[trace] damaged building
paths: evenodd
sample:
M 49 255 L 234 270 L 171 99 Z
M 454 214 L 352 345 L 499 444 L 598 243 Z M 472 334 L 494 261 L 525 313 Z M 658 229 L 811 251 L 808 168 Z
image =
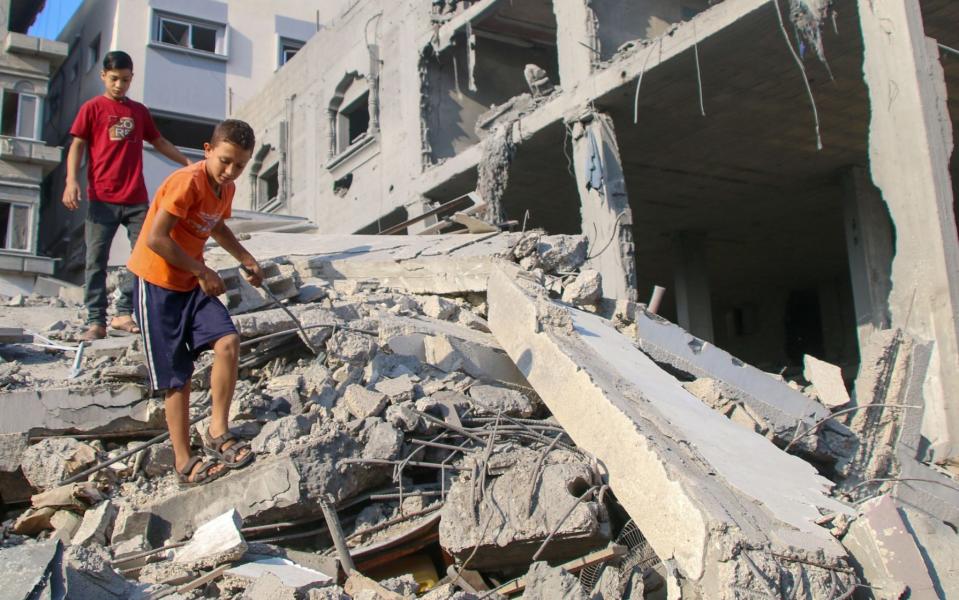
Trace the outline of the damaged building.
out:
M 235 204 L 286 231 L 241 231 L 244 245 L 263 263 L 268 293 L 247 285 L 230 255 L 213 244 L 205 254 L 228 288 L 222 297 L 243 340 L 230 425 L 257 453 L 253 464 L 196 489 L 178 489 L 160 401 L 149 394 L 142 345 L 133 335 L 79 344 L 78 303 L 63 292 L 11 298 L 0 348 L 0 575 L 18 583 L 11 597 L 319 599 L 546 599 L 949 598 L 959 595 L 959 392 L 959 259 L 952 150 L 959 68 L 959 8 L 947 0 L 477 0 L 351 1 L 233 115 L 254 125 L 258 145 L 237 189 Z M 210 356 L 197 362 L 191 419 L 199 435 L 209 424 Z

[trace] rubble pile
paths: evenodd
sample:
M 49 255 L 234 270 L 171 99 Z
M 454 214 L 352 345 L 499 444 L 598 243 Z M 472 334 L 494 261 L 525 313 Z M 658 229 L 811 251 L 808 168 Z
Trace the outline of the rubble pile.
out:
M 225 298 L 242 339 L 239 379 L 229 419 L 235 433 L 250 440 L 256 461 L 206 485 L 181 490 L 175 481 L 172 448 L 166 440 L 162 401 L 149 397 L 138 336 L 107 338 L 78 350 L 75 325 L 58 321 L 25 343 L 0 345 L 7 362 L 0 399 L 0 478 L 4 515 L 0 545 L 0 574 L 16 584 L 8 597 L 135 598 L 491 598 L 523 595 L 528 598 L 754 597 L 839 598 L 868 587 L 944 595 L 955 588 L 955 571 L 949 569 L 959 485 L 923 462 L 917 416 L 928 346 L 897 331 L 878 338 L 850 397 L 833 366 L 808 358 L 804 386 L 761 372 L 632 303 L 604 300 L 599 274 L 588 268 L 584 238 L 528 233 L 415 237 L 255 235 L 244 243 L 269 266 L 268 288 L 284 299 L 289 313 L 243 281 L 222 254 L 209 254 L 229 285 Z M 208 425 L 210 356 L 202 357 L 194 375 L 191 414 L 198 437 Z M 57 364 L 46 378 L 17 377 L 16 360 L 32 351 Z M 888 540 L 895 552 L 875 551 Z

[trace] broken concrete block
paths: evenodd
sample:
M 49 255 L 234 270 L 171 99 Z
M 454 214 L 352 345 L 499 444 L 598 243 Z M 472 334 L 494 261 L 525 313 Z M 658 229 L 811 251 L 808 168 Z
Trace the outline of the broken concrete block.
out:
M 427 358 L 426 340 L 440 337 L 444 340 L 430 340 L 430 357 L 451 368 L 455 366 L 474 377 L 481 379 L 504 381 L 521 385 L 527 385 L 521 374 L 505 354 L 493 336 L 452 323 L 423 317 L 391 317 L 380 320 L 380 343 L 396 354 L 414 357 L 423 362 L 431 362 Z
M 541 237 L 537 240 L 536 247 L 541 267 L 547 272 L 554 273 L 575 271 L 584 264 L 587 256 L 587 237 L 580 235 L 551 235 Z
M 329 357 L 329 364 L 333 366 L 345 363 L 351 365 L 364 365 L 376 351 L 377 345 L 374 337 L 353 331 L 339 330 L 327 341 L 327 350 Z
M 109 545 L 114 521 L 117 514 L 116 506 L 109 500 L 105 500 L 95 507 L 85 512 L 80 526 L 73 536 L 72 543 L 76 545 L 82 545 L 97 544 L 103 546 Z
M 34 536 L 38 534 L 42 531 L 52 529 L 51 519 L 56 513 L 58 509 L 51 507 L 46 507 L 38 509 L 28 509 L 17 518 L 12 527 L 12 531 L 17 534 Z
M 387 396 L 392 403 L 396 404 L 413 400 L 414 398 L 416 382 L 410 375 L 406 374 L 399 377 L 379 380 L 374 386 L 375 390 Z
M 289 416 L 267 422 L 252 441 L 251 446 L 253 452 L 259 454 L 279 454 L 284 449 L 288 442 L 293 441 L 309 433 L 311 427 L 314 420 L 305 415 L 289 415 Z
M 66 598 L 94 598 L 108 600 L 112 599 L 123 600 L 129 599 L 133 594 L 134 586 L 110 566 L 110 557 L 104 548 L 94 545 L 89 546 L 71 546 L 63 552 L 63 578 L 65 582 Z
M 332 577 L 324 573 L 306 567 L 286 558 L 275 556 L 254 555 L 248 552 L 243 558 L 244 563 L 226 571 L 226 575 L 251 581 L 256 586 L 255 593 L 251 593 L 252 586 L 247 588 L 246 595 L 251 598 L 261 597 L 265 599 L 280 598 L 300 599 L 306 597 L 310 589 L 328 585 L 333 581 Z M 265 578 L 272 578 L 268 585 L 258 583 Z
M 273 300 L 261 289 L 254 287 L 247 282 L 239 267 L 219 270 L 220 275 L 226 287 L 226 293 L 221 298 L 231 314 L 235 315 L 257 310 L 272 304 Z M 271 261 L 263 261 L 261 265 L 264 277 L 263 284 L 277 299 L 281 300 L 296 297 L 298 293 L 295 268 L 290 265 L 279 265 Z
M 769 440 L 740 428 L 696 399 L 605 319 L 551 302 L 542 286 L 527 280 L 518 269 L 505 265 L 490 276 L 488 292 L 491 329 L 555 417 L 579 447 L 595 456 L 604 465 L 612 491 L 647 539 L 658 557 L 671 557 L 680 575 L 703 597 L 721 597 L 734 586 L 761 591 L 753 571 L 762 572 L 770 581 L 779 581 L 785 568 L 795 580 L 803 577 L 819 594 L 831 589 L 837 576 L 846 589 L 854 578 L 831 570 L 830 566 L 847 571 L 845 551 L 827 530 L 815 524 L 822 511 L 849 513 L 849 509 L 826 495 L 830 485 L 811 465 L 776 448 Z M 770 554 L 786 552 L 802 561 L 778 563 Z M 724 550 L 750 547 L 746 554 Z
M 443 320 L 449 320 L 455 317 L 459 310 L 458 306 L 453 302 L 445 298 L 438 296 L 429 296 L 420 302 L 422 311 L 425 315 L 434 319 Z
M 599 519 L 599 505 L 594 501 L 578 502 L 578 497 L 592 485 L 593 476 L 588 462 L 579 456 L 564 450 L 554 450 L 540 466 L 540 453 L 526 448 L 500 454 L 486 467 L 489 472 L 483 496 L 486 500 L 476 511 L 474 507 L 476 482 L 464 473 L 449 490 L 439 526 L 440 544 L 445 550 L 460 561 L 471 555 L 470 566 L 477 569 L 495 569 L 528 562 L 549 534 L 555 531 L 553 538 L 542 554 L 543 560 L 559 560 L 582 556 L 592 550 L 606 545 L 610 536 L 610 523 Z M 563 517 L 569 510 L 573 510 L 560 527 Z
M 417 430 L 420 424 L 420 416 L 413 412 L 412 407 L 406 404 L 395 404 L 387 407 L 385 417 L 390 424 L 406 433 L 411 433 Z
M 47 507 L 72 509 L 81 512 L 85 511 L 92 505 L 99 503 L 104 498 L 94 483 L 86 482 L 80 482 L 61 486 L 55 487 L 31 497 L 31 503 L 34 508 L 42 508 Z
M 344 585 L 345 592 L 354 599 L 358 598 L 363 592 L 372 593 L 371 599 L 376 600 L 404 600 L 404 596 L 388 590 L 375 581 L 354 570 L 351 572 Z
M 144 451 L 145 455 L 142 468 L 144 473 L 151 477 L 156 477 L 164 475 L 173 470 L 175 463 L 175 457 L 172 446 L 173 445 L 169 442 L 152 445 L 149 449 Z
M 74 512 L 62 509 L 57 511 L 50 519 L 50 524 L 53 529 L 53 535 L 60 540 L 66 545 L 70 545 L 75 532 L 79 529 L 82 521 L 82 517 Z
M 545 562 L 534 562 L 525 577 L 525 589 L 522 599 L 527 600 L 586 600 L 586 596 L 576 577 L 559 567 L 551 567 Z
M 43 490 L 59 486 L 60 482 L 76 473 L 81 471 L 96 462 L 96 451 L 90 446 L 71 438 L 50 437 L 42 440 L 26 449 L 22 457 L 21 468 L 26 478 L 34 488 Z
M 22 391 L 0 394 L 0 433 L 28 432 L 31 436 L 72 432 L 97 433 L 112 431 L 132 431 L 163 426 L 163 412 L 147 399 L 145 388 L 134 385 L 126 385 L 115 390 L 101 386 L 90 390 L 64 388 Z
M 238 560 L 247 551 L 247 544 L 240 530 L 242 526 L 242 519 L 234 508 L 199 526 L 188 543 L 175 551 L 173 561 L 180 564 L 189 565 L 201 568 L 211 568 L 224 563 Z
M 602 296 L 602 279 L 599 271 L 589 269 L 585 269 L 578 274 L 573 281 L 566 285 L 563 291 L 562 297 L 562 301 L 576 306 L 592 306 L 597 304 Z
M 332 585 L 319 588 L 310 589 L 307 594 L 306 600 L 351 600 L 342 588 L 337 585 Z
M 921 549 L 905 524 L 893 498 L 887 494 L 863 503 L 860 507 L 860 516 L 851 525 L 842 540 L 843 544 L 861 568 L 869 585 L 882 591 L 882 597 L 899 598 L 906 594 L 911 598 L 937 598 L 937 591 L 924 562 Z
M 265 572 L 254 579 L 252 584 L 244 591 L 243 600 L 300 600 L 306 596 L 310 589 L 322 584 L 312 583 L 298 586 L 288 584 L 275 574 L 271 572 Z
M 726 395 L 728 388 L 718 381 L 711 378 L 699 378 L 694 381 L 683 383 L 683 387 L 709 407 L 749 430 L 762 435 L 766 435 L 768 427 L 764 419 L 754 415 L 746 405 Z
M 398 456 L 403 447 L 403 433 L 388 422 L 378 419 L 367 419 L 360 437 L 363 443 L 362 457 L 369 459 L 381 459 Z
M 809 355 L 804 355 L 804 378 L 814 385 L 820 401 L 831 409 L 841 408 L 851 401 L 843 379 L 841 368 Z
M 108 337 L 90 342 L 84 347 L 84 358 L 99 358 L 103 357 L 118 358 L 123 355 L 134 346 L 138 338 L 133 335 L 118 337 Z
M 0 434 L 0 503 L 6 504 L 23 502 L 31 496 L 33 491 L 20 466 L 23 454 L 29 444 L 29 434 L 25 433 L 18 433 Z
M 43 597 L 54 598 L 53 591 L 59 587 L 62 595 L 62 546 L 58 540 L 50 540 L 43 542 L 28 540 L 21 544 L 0 549 L 0 581 L 2 581 L 2 597 L 11 600 L 30 600 Z
M 480 384 L 470 386 L 469 395 L 473 405 L 477 408 L 477 414 L 495 415 L 499 413 L 514 417 L 529 418 L 534 414 L 536 407 L 532 400 L 519 391 L 499 386 Z
M 952 598 L 959 597 L 959 535 L 953 526 L 908 505 L 900 505 L 899 510 L 908 529 L 913 535 L 922 554 L 929 576 L 937 586 L 940 598 Z
M 343 397 L 343 401 L 351 414 L 360 419 L 364 419 L 376 416 L 380 414 L 386 406 L 388 402 L 387 396 L 380 392 L 367 389 L 360 385 L 352 384 L 346 388 Z
M 643 311 L 635 313 L 637 334 L 636 341 L 642 351 L 658 363 L 668 365 L 671 370 L 686 374 L 694 378 L 709 378 L 718 381 L 725 396 L 743 404 L 755 418 L 761 421 L 768 437 L 781 446 L 791 442 L 800 424 L 802 431 L 812 427 L 817 421 L 828 418 L 830 413 L 824 406 L 791 388 L 785 383 L 745 363 L 710 343 L 695 337 L 680 327 L 656 315 Z M 826 458 L 836 458 L 824 444 L 821 436 L 806 436 L 797 443 L 798 448 Z M 847 430 L 839 424 L 829 422 L 823 428 L 833 430 L 839 435 L 851 436 Z

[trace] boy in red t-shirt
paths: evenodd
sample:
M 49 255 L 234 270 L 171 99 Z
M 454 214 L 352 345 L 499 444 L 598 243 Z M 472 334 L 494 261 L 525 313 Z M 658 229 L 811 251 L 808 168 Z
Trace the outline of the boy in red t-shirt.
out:
M 230 216 L 235 183 L 251 156 L 255 142 L 254 131 L 243 121 L 227 120 L 216 126 L 210 142 L 204 144 L 205 160 L 175 171 L 162 183 L 146 216 L 143 235 L 137 241 L 127 266 L 137 277 L 134 299 L 137 320 L 142 329 L 144 349 L 153 390 L 166 390 L 165 412 L 175 455 L 175 466 L 181 485 L 193 485 L 211 481 L 232 468 L 239 468 L 254 459 L 249 444 L 238 440 L 228 429 L 228 416 L 237 377 L 239 337 L 226 308 L 216 297 L 226 291 L 220 275 L 203 263 L 203 247 L 210 235 L 245 267 L 250 284 L 260 286 L 263 273 L 257 261 L 240 243 L 224 221 Z M 211 375 L 212 417 L 203 445 L 210 459 L 191 456 L 189 428 L 189 401 L 195 357 L 210 347 L 215 352 Z
M 85 221 L 86 262 L 85 269 L 85 300 L 88 328 L 81 338 L 88 341 L 105 337 L 107 309 L 106 272 L 111 244 L 119 225 L 126 227 L 131 246 L 135 244 L 147 212 L 148 198 L 142 171 L 143 140 L 148 141 L 162 155 L 182 165 L 187 165 L 191 162 L 159 133 L 146 106 L 125 97 L 133 76 L 133 63 L 129 55 L 121 51 L 112 51 L 105 55 L 100 76 L 104 84 L 104 94 L 88 101 L 81 106 L 70 131 L 74 138 L 68 151 L 66 184 L 62 201 L 71 212 L 80 206 L 80 190 L 78 175 L 83 154 L 89 149 L 87 175 L 89 206 Z M 139 330 L 132 318 L 132 280 L 128 276 L 121 278 L 121 295 L 116 305 L 117 314 L 110 323 L 113 328 L 138 334 Z

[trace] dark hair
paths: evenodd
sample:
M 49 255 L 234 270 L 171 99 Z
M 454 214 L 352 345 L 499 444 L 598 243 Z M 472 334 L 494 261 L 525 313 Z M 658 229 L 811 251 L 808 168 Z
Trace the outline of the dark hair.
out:
M 255 144 L 255 134 L 251 126 L 244 121 L 233 119 L 228 119 L 219 123 L 214 129 L 210 143 L 211 146 L 215 146 L 219 143 L 223 141 L 231 143 L 247 151 L 253 151 Z
M 109 51 L 104 57 L 102 62 L 103 70 L 104 71 L 128 69 L 133 70 L 133 61 L 128 53 L 121 51 Z

